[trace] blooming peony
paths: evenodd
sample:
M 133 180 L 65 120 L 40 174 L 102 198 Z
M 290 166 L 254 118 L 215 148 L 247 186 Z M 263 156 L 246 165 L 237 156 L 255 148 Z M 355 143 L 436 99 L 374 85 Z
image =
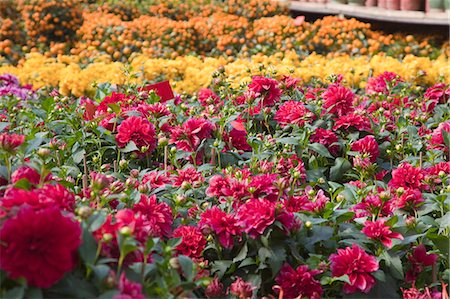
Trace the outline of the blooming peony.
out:
M 251 284 L 250 282 L 246 282 L 240 277 L 238 277 L 230 286 L 228 293 L 240 299 L 244 299 L 251 298 L 256 287 Z
M 401 78 L 396 74 L 392 72 L 388 72 L 386 71 L 378 76 L 369 78 L 367 83 L 366 86 L 366 93 L 369 94 L 374 94 L 378 93 L 389 94 L 389 89 L 399 84 L 397 83 L 403 82 L 403 79 Z
M 443 131 L 449 132 L 450 134 L 450 121 L 446 122 L 440 123 L 438 127 L 432 132 L 430 142 L 432 147 L 435 148 L 443 150 L 448 150 L 445 144 L 443 135 Z
M 338 141 L 338 137 L 333 131 L 324 129 L 323 128 L 319 128 L 315 130 L 315 132 L 310 137 L 310 141 L 314 143 L 319 143 L 325 146 L 334 157 L 338 154 L 340 147 L 337 143 Z
M 237 225 L 237 221 L 234 216 L 226 213 L 222 211 L 216 206 L 212 208 L 205 211 L 202 215 L 198 225 L 202 231 L 207 230 L 205 231 L 212 230 L 217 236 L 221 245 L 226 248 L 232 248 L 234 244 L 233 237 L 241 234 L 241 227 Z
M 351 149 L 352 151 L 356 151 L 363 155 L 366 154 L 370 157 L 370 162 L 375 162 L 379 155 L 379 147 L 377 141 L 376 141 L 374 136 L 370 135 L 358 140 L 352 144 Z
M 134 142 L 137 148 L 141 151 L 143 147 L 146 147 L 145 153 L 150 153 L 156 148 L 157 142 L 155 128 L 147 119 L 141 117 L 133 116 L 128 118 L 121 123 L 118 128 L 118 133 L 116 136 L 116 140 L 119 148 L 124 148 L 130 141 Z
M 275 279 L 276 283 L 280 286 L 283 291 L 285 298 L 302 298 L 306 297 L 311 298 L 320 298 L 323 291 L 320 282 L 313 277 L 322 272 L 318 270 L 310 270 L 307 265 L 302 265 L 298 267 L 294 270 L 289 264 L 285 264 L 281 269 L 278 275 Z
M 239 221 L 238 223 L 249 236 L 254 239 L 263 234 L 266 228 L 272 224 L 275 220 L 275 203 L 272 202 L 266 199 L 253 199 L 248 202 L 242 205 L 238 210 L 237 216 Z
M 282 128 L 290 124 L 301 126 L 309 122 L 314 119 L 314 114 L 306 108 L 302 102 L 295 101 L 291 100 L 286 102 L 282 105 L 279 108 L 275 115 L 274 119 L 280 124 Z
M 120 293 L 120 294 L 114 296 L 113 299 L 143 299 L 147 298 L 142 294 L 142 287 L 139 283 L 133 282 L 127 279 L 124 272 L 121 276 L 120 278 L 118 286 Z
M 273 106 L 277 102 L 278 102 L 281 96 L 282 92 L 278 87 L 278 82 L 275 80 L 270 78 L 259 76 L 254 76 L 251 82 L 248 87 L 249 92 L 256 97 L 262 97 L 262 106 Z
M 390 188 L 397 189 L 401 187 L 405 188 L 405 189 L 409 188 L 414 189 L 421 189 L 425 187 L 424 183 L 422 181 L 425 176 L 425 171 L 420 168 L 413 167 L 410 163 L 401 163 L 398 168 L 392 171 L 392 178 L 388 185 Z
M 155 195 L 148 196 L 141 194 L 140 201 L 133 206 L 132 210 L 140 216 L 143 222 L 143 229 L 147 232 L 149 236 L 156 237 L 166 237 L 170 236 L 173 219 L 172 210 L 169 205 L 163 202 L 158 203 Z
M 322 95 L 324 101 L 323 108 L 328 109 L 328 113 L 334 114 L 339 117 L 352 113 L 354 109 L 353 104 L 354 97 L 354 93 L 349 89 L 339 84 L 331 84 L 328 88 Z
M 343 290 L 346 293 L 354 293 L 358 291 L 368 293 L 375 284 L 375 279 L 370 273 L 379 270 L 379 265 L 377 260 L 375 257 L 368 254 L 357 245 L 353 243 L 352 247 L 348 247 L 344 249 L 338 249 L 338 253 L 330 255 L 332 276 L 336 277 L 348 275 L 350 283 L 345 283 Z
M 388 248 L 392 247 L 392 239 L 398 239 L 403 240 L 403 236 L 400 233 L 392 232 L 389 226 L 387 225 L 385 220 L 380 219 L 376 221 L 367 221 L 364 223 L 364 227 L 362 231 L 366 236 L 372 239 L 379 240 L 382 244 Z
M 180 126 L 173 128 L 172 131 L 171 143 L 173 143 L 176 145 L 177 149 L 190 152 L 195 152 L 198 148 L 203 140 L 211 137 L 212 132 L 215 128 L 213 124 L 209 121 L 202 118 L 191 118 L 185 122 Z
M 8 219 L 4 222 L 0 231 L 0 246 L 2 254 L 0 256 L 0 268 L 8 273 L 11 278 L 16 279 L 20 277 L 25 277 L 29 285 L 41 288 L 47 288 L 51 286 L 61 279 L 65 273 L 73 269 L 76 261 L 75 257 L 77 249 L 81 242 L 81 228 L 79 223 L 68 217 L 63 216 L 61 212 L 58 208 L 54 207 L 36 211 L 29 206 L 23 205 L 16 215 Z
M 0 136 L 0 149 L 2 149 L 9 152 L 12 152 L 18 147 L 25 141 L 25 135 L 11 134 L 5 133 L 1 133 Z
M 424 270 L 424 267 L 433 265 L 438 259 L 438 254 L 427 254 L 425 245 L 421 244 L 414 248 L 413 253 L 408 256 L 408 260 L 409 260 L 411 265 L 409 270 L 406 273 L 405 280 L 408 282 L 414 282 L 417 278 L 420 273 Z
M 201 257 L 201 255 L 206 245 L 206 240 L 198 227 L 191 226 L 187 226 L 183 225 L 174 230 L 173 235 L 174 238 L 182 237 L 181 243 L 176 247 L 177 253 L 188 256 L 192 258 L 197 258 Z

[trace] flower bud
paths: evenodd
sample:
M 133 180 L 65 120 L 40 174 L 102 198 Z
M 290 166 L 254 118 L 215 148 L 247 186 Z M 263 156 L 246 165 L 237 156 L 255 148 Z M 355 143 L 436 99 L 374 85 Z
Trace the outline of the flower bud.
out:
M 170 266 L 174 269 L 179 269 L 180 267 L 179 259 L 176 257 L 172 257 L 169 261 Z
M 133 178 L 138 178 L 139 174 L 139 170 L 137 169 L 132 169 L 130 172 L 130 176 Z
M 87 206 L 82 206 L 78 209 L 77 213 L 82 219 L 86 219 L 90 217 L 91 216 L 93 212 L 92 208 L 91 208 Z
M 149 186 L 146 184 L 140 184 L 138 187 L 138 191 L 141 193 L 148 193 L 149 189 Z
M 344 200 L 345 199 L 344 195 L 340 194 L 338 196 L 337 194 L 336 201 L 340 202 Z
M 51 152 L 50 149 L 46 148 L 40 148 L 37 152 L 37 153 L 39 157 L 44 158 L 50 155 Z
M 124 236 L 131 236 L 132 232 L 131 228 L 127 226 L 123 226 L 125 227 L 120 228 L 119 233 Z
M 109 233 L 105 233 L 104 235 L 103 233 L 102 240 L 104 243 L 108 243 L 113 239 L 113 235 Z
M 306 221 L 305 224 L 304 224 L 307 229 L 311 229 L 313 225 L 311 221 Z

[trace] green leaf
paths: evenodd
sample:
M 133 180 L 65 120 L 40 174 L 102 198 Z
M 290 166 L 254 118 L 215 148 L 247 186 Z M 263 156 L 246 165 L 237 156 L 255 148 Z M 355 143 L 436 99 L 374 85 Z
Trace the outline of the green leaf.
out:
M 98 246 L 96 241 L 92 234 L 88 229 L 84 228 L 83 227 L 82 239 L 82 243 L 78 250 L 81 258 L 87 263 L 92 265 L 95 263 L 97 247 Z
M 348 170 L 352 168 L 351 163 L 346 159 L 340 157 L 336 158 L 335 163 L 330 169 L 330 180 L 333 181 L 339 181 Z
M 396 253 L 384 251 L 380 257 L 380 258 L 385 260 L 387 268 L 388 267 L 389 268 L 392 275 L 395 278 L 402 280 L 404 279 L 404 275 L 403 270 L 402 263 L 400 258 Z
M 322 144 L 318 143 L 313 143 L 308 145 L 308 149 L 314 151 L 320 155 L 327 158 L 334 159 L 334 158 L 330 153 L 326 147 Z
M 28 288 L 25 295 L 25 298 L 35 299 L 39 299 L 43 298 L 43 294 L 42 290 L 38 288 L 32 287 L 33 288 Z
M 25 287 L 26 286 L 22 285 L 9 290 L 5 293 L 3 298 L 12 299 L 20 299 L 24 298 L 25 291 Z
M 238 254 L 233 260 L 233 263 L 238 262 L 245 259 L 247 257 L 248 249 L 247 243 L 246 242 Z
M 108 291 L 102 294 L 98 297 L 96 298 L 99 299 L 113 299 L 117 294 L 118 296 L 119 292 L 118 290 L 111 290 L 109 291 Z
M 141 150 L 137 148 L 136 144 L 132 141 L 131 141 L 126 145 L 127 146 L 123 148 L 122 147 L 121 152 L 126 153 L 137 151 L 139 151 Z
M 332 282 L 337 281 L 345 282 L 346 283 L 350 284 L 349 276 L 347 275 L 343 275 L 338 277 L 333 277 L 332 280 Z
M 219 260 L 213 262 L 211 268 L 212 274 L 217 273 L 218 277 L 221 279 L 227 270 L 233 263 L 231 260 Z
M 282 137 L 284 138 L 280 138 L 276 139 L 277 143 L 287 144 L 294 145 L 298 145 L 300 142 L 300 138 L 294 137 Z
M 31 184 L 28 179 L 24 178 L 18 180 L 14 185 L 15 188 L 27 190 L 31 190 L 32 185 Z
M 436 220 L 437 223 L 439 224 L 440 228 L 439 232 L 441 233 L 444 230 L 449 227 L 450 227 L 450 212 L 448 212 L 441 218 Z
M 86 153 L 87 152 L 83 149 L 81 149 L 72 154 L 72 157 L 75 164 L 79 164 L 83 160 L 84 156 Z
M 179 255 L 178 258 L 182 271 L 185 277 L 188 281 L 192 281 L 194 277 L 195 273 L 194 272 L 194 265 L 192 259 L 188 257 L 183 255 Z
M 106 220 L 106 216 L 104 212 L 102 211 L 97 211 L 92 215 L 91 215 L 87 221 L 89 229 L 89 231 L 94 232 L 100 228 L 105 222 Z
M 450 149 L 450 132 L 447 131 L 442 129 L 442 131 L 441 129 L 443 139 L 445 144 L 446 144 L 449 149 Z

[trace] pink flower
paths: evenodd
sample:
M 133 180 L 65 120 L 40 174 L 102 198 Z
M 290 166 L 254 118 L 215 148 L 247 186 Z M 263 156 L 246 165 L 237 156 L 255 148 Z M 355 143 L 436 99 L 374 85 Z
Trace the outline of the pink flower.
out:
M 408 210 L 413 210 L 417 209 L 419 205 L 424 201 L 421 190 L 408 188 L 400 195 L 396 195 L 394 198 L 397 208 Z
M 2 149 L 5 151 L 10 152 L 14 152 L 14 150 L 22 144 L 25 140 L 25 135 L 12 134 L 4 133 L 0 133 L 0 149 Z
M 181 126 L 176 127 L 172 129 L 172 136 L 170 141 L 176 145 L 177 149 L 189 152 L 195 152 L 200 145 L 203 140 L 211 137 L 211 133 L 215 128 L 213 124 L 209 121 L 202 118 L 192 118 L 188 120 Z
M 371 163 L 376 162 L 376 160 L 379 155 L 379 146 L 377 142 L 374 137 L 375 136 L 369 135 L 365 137 L 361 139 L 360 139 L 352 144 L 351 149 L 352 151 L 356 151 L 363 155 L 365 154 L 369 156 Z
M 334 157 L 338 154 L 340 147 L 338 143 L 337 145 L 338 140 L 338 136 L 332 131 L 321 128 L 315 129 L 315 133 L 310 136 L 310 141 L 314 143 L 319 143 L 325 146 Z
M 127 279 L 124 272 L 121 276 L 120 278 L 118 288 L 120 292 L 120 294 L 114 296 L 113 298 L 116 299 L 146 299 L 146 298 L 142 293 L 142 287 L 139 283 L 133 282 Z
M 366 117 L 361 115 L 355 114 L 349 114 L 339 118 L 335 123 L 333 127 L 333 130 L 340 130 L 349 131 L 350 128 L 355 128 L 356 130 L 370 132 L 372 131 L 371 126 L 370 120 Z
M 392 171 L 392 178 L 388 185 L 390 188 L 395 189 L 402 187 L 406 189 L 421 189 L 425 187 L 424 183 L 421 181 L 425 178 L 424 172 L 421 168 L 417 168 L 408 163 L 401 163 L 398 168 Z
M 403 299 L 446 299 L 438 292 L 430 292 L 429 288 L 425 287 L 424 293 L 422 293 L 417 289 L 414 286 L 409 289 L 405 289 L 401 288 L 402 292 Z
M 233 237 L 241 235 L 241 227 L 237 223 L 237 221 L 235 217 L 222 211 L 216 206 L 201 213 L 201 218 L 198 224 L 199 228 L 203 231 L 208 231 L 212 230 L 217 236 L 221 245 L 226 248 L 232 248 L 234 244 Z
M 225 296 L 224 288 L 222 282 L 221 284 L 219 280 L 216 276 L 210 283 L 207 287 L 205 291 L 205 294 L 207 298 L 224 298 Z
M 248 202 L 242 205 L 238 210 L 238 223 L 249 236 L 254 239 L 263 234 L 266 228 L 272 224 L 275 220 L 275 203 L 271 202 L 266 199 L 253 199 Z
M 150 153 L 156 148 L 157 142 L 155 127 L 147 119 L 140 117 L 135 116 L 131 116 L 125 120 L 120 124 L 118 128 L 118 132 L 116 136 L 116 140 L 119 148 L 125 148 L 130 141 L 134 142 L 139 151 L 138 154 L 145 153 Z M 145 146 L 146 150 L 142 151 Z
M 435 101 L 443 104 L 447 102 L 450 96 L 450 87 L 449 87 L 444 83 L 438 83 L 433 86 L 428 88 L 424 94 L 424 98 L 427 100 L 435 100 Z
M 443 150 L 448 150 L 445 144 L 443 135 L 443 131 L 449 132 L 450 134 L 450 121 L 447 122 L 441 123 L 440 123 L 438 127 L 432 132 L 430 142 L 433 148 L 435 148 Z
M 252 177 L 248 188 L 253 188 L 252 195 L 253 198 L 259 198 L 263 197 L 268 200 L 274 201 L 278 198 L 279 192 L 278 188 L 275 186 L 274 182 L 276 182 L 279 174 L 264 174 L 258 175 Z
M 422 272 L 426 266 L 431 266 L 436 262 L 438 258 L 438 254 L 427 254 L 426 250 L 425 245 L 421 244 L 414 248 L 413 253 L 408 256 L 408 260 L 410 261 L 411 265 L 410 269 L 407 272 L 405 278 L 406 282 L 413 282 L 417 279 L 418 275 Z
M 248 89 L 255 97 L 262 97 L 262 106 L 273 106 L 277 102 L 278 102 L 280 98 L 282 93 L 278 86 L 278 82 L 275 80 L 270 78 L 259 76 L 254 76 L 251 83 L 249 84 Z
M 284 297 L 288 299 L 291 298 L 320 298 L 323 291 L 320 282 L 313 277 L 322 272 L 318 270 L 310 270 L 307 265 L 302 265 L 298 266 L 295 270 L 288 264 L 284 264 L 279 273 L 275 279 L 275 282 L 280 286 L 283 291 Z
M 51 286 L 61 279 L 65 273 L 73 269 L 76 265 L 76 252 L 81 242 L 81 228 L 79 223 L 68 217 L 63 216 L 60 210 L 56 207 L 48 208 L 37 211 L 25 205 L 21 207 L 16 216 L 7 219 L 2 225 L 0 232 L 0 248 L 2 253 L 0 256 L 0 268 L 7 272 L 10 278 L 15 279 L 22 277 L 26 278 L 28 285 L 34 286 L 40 288 L 47 288 Z
M 178 171 L 178 175 L 175 179 L 173 183 L 173 186 L 178 186 L 176 187 L 182 186 L 183 183 L 187 183 L 191 185 L 195 183 L 201 183 L 205 180 L 201 173 L 197 171 L 194 167 L 193 168 L 192 166 L 185 169 L 179 169 Z
M 322 95 L 324 101 L 323 108 L 328 109 L 328 113 L 337 115 L 339 117 L 352 113 L 354 109 L 353 104 L 354 97 L 354 93 L 349 89 L 339 84 L 331 84 L 327 89 Z
M 11 178 L 11 183 L 15 183 L 22 179 L 27 179 L 32 185 L 36 185 L 40 184 L 41 176 L 35 169 L 28 166 L 22 166 L 12 173 Z M 51 179 L 51 175 L 48 175 L 43 181 L 47 181 Z
M 403 79 L 398 75 L 392 72 L 385 72 L 380 75 L 376 77 L 370 77 L 366 85 L 366 93 L 369 94 L 383 93 L 383 94 L 387 95 L 389 94 L 389 90 L 397 85 L 401 82 L 403 82 Z
M 375 257 L 368 254 L 357 245 L 353 243 L 352 247 L 348 247 L 344 249 L 338 249 L 338 253 L 330 255 L 329 259 L 331 262 L 331 269 L 333 277 L 340 277 L 338 276 L 348 275 L 350 283 L 345 283 L 343 289 L 345 293 L 356 293 L 358 290 L 365 293 L 369 292 L 375 284 L 375 279 L 370 273 L 377 271 L 379 268 L 379 264 Z
M 228 293 L 239 298 L 240 299 L 246 299 L 251 298 L 256 287 L 251 284 L 250 282 L 246 282 L 240 277 L 238 277 L 230 286 Z
M 247 137 L 247 132 L 244 130 L 239 130 L 234 128 L 229 132 L 228 137 L 233 147 L 237 149 L 237 150 L 241 150 L 247 152 L 248 152 L 252 151 L 252 147 L 248 144 Z
M 362 231 L 366 236 L 372 239 L 379 240 L 382 244 L 388 248 L 392 247 L 392 239 L 398 239 L 403 240 L 403 236 L 400 233 L 392 232 L 389 226 L 387 225 L 385 220 L 379 219 L 374 222 L 372 221 L 367 221 L 364 223 L 364 227 Z
M 198 98 L 201 104 L 205 107 L 211 105 L 218 106 L 222 106 L 222 104 L 219 96 L 216 94 L 211 90 L 207 88 L 201 88 L 198 93 Z
M 139 215 L 143 222 L 142 227 L 147 233 L 145 235 L 155 237 L 166 237 L 170 236 L 171 232 L 171 228 L 173 223 L 173 219 L 172 210 L 169 205 L 164 202 L 158 203 L 155 195 L 147 196 L 142 194 L 139 202 L 133 206 L 133 211 Z
M 282 105 L 279 108 L 275 115 L 274 119 L 279 123 L 281 127 L 284 127 L 291 124 L 301 126 L 314 120 L 315 116 L 312 112 L 307 109 L 302 102 L 295 101 L 291 100 L 286 102 Z
M 176 247 L 177 253 L 188 256 L 192 258 L 197 258 L 201 257 L 203 251 L 206 245 L 206 240 L 198 227 L 182 225 L 175 229 L 173 233 L 173 237 L 176 238 L 181 237 L 182 239 L 180 244 Z

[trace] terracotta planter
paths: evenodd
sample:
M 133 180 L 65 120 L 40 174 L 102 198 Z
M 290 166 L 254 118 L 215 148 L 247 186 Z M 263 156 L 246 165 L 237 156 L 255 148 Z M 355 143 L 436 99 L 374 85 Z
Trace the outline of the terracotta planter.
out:
M 400 0 L 386 0 L 386 8 L 390 10 L 400 10 Z
M 386 0 L 378 0 L 377 6 L 380 8 L 386 8 Z
M 377 0 L 366 0 L 365 2 L 365 6 L 372 7 L 378 6 L 377 5 Z
M 439 12 L 444 11 L 444 0 L 427 0 L 427 11 L 434 12 Z
M 403 10 L 416 11 L 423 10 L 423 1 L 419 0 L 400 0 L 400 9 Z

